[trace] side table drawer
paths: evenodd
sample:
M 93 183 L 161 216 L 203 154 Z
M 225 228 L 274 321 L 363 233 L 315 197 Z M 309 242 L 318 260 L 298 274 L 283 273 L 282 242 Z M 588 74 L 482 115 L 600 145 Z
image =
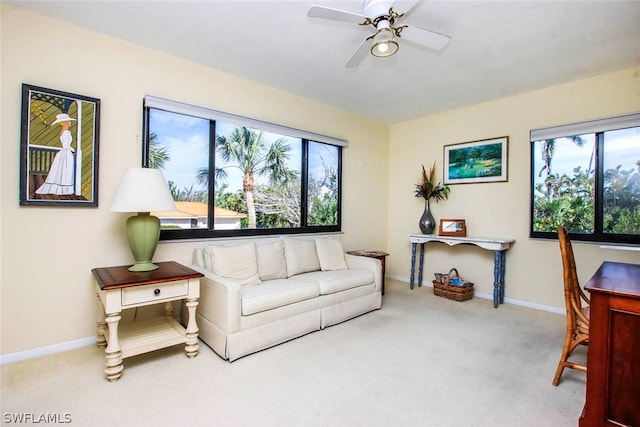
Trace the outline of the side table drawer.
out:
M 183 280 L 162 284 L 157 284 L 124 288 L 122 290 L 122 304 L 123 306 L 156 301 L 161 301 L 169 299 L 175 299 L 187 297 L 189 290 L 189 285 L 188 280 Z

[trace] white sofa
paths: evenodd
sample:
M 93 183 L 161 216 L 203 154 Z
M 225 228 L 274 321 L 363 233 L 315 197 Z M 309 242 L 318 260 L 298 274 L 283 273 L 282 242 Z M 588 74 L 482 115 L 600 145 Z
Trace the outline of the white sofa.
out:
M 198 336 L 222 358 L 232 361 L 244 356 L 344 321 L 381 307 L 382 270 L 380 260 L 345 254 L 340 242 L 331 238 L 288 238 L 252 242 L 208 244 L 194 251 L 194 269 L 205 275 L 201 280 L 200 303 L 197 309 L 197 321 L 200 331 Z

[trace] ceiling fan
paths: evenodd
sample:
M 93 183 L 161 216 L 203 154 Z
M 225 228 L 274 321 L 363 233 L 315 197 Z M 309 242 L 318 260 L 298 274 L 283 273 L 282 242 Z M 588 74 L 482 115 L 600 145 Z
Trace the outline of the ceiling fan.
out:
M 358 24 L 364 27 L 371 26 L 376 31 L 365 38 L 351 57 L 346 63 L 344 67 L 357 67 L 369 50 L 375 57 L 387 57 L 396 53 L 399 49 L 398 40 L 403 39 L 436 50 L 442 50 L 449 42 L 451 37 L 409 25 L 399 25 L 398 22 L 413 10 L 420 0 L 408 2 L 409 7 L 405 13 L 399 13 L 393 10 L 394 0 L 364 0 L 362 14 L 316 5 L 312 5 L 307 12 L 307 16 L 312 17 Z

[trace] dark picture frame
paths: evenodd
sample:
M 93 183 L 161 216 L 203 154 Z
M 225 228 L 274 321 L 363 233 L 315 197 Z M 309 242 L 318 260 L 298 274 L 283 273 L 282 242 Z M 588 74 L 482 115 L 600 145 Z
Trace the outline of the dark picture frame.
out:
M 480 140 L 444 146 L 444 183 L 449 185 L 454 184 L 493 182 L 508 182 L 508 135 L 496 138 Z
M 22 84 L 22 101 L 20 167 L 20 205 L 70 206 L 98 207 L 98 172 L 100 100 L 91 97 L 44 88 L 27 84 Z
M 444 236 L 451 236 L 466 237 L 466 221 L 463 219 L 440 219 L 439 224 L 439 235 Z

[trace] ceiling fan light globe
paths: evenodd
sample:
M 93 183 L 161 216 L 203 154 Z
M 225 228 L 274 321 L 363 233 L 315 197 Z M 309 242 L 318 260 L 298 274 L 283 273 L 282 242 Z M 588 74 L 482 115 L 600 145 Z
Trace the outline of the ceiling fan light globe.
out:
M 371 52 L 373 56 L 380 57 L 386 57 L 391 56 L 398 51 L 398 44 L 395 40 L 394 34 L 392 29 L 387 27 L 388 28 L 380 28 L 377 32 L 373 38 L 373 44 L 371 48 Z
M 374 43 L 371 49 L 372 55 L 378 57 L 388 57 L 394 55 L 398 51 L 399 47 L 397 43 L 393 40 L 385 40 L 378 42 Z

